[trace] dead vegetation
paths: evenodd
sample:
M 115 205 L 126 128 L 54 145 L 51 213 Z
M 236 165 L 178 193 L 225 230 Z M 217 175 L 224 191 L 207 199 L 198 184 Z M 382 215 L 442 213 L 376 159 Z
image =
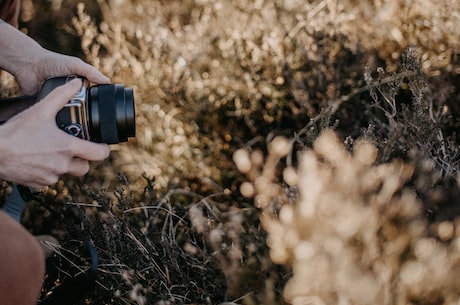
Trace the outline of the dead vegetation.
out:
M 99 1 L 23 1 L 21 28 L 50 48 L 81 56 L 116 81 L 135 88 L 138 132 L 135 142 L 113 146 L 110 160 L 93 166 L 91 173 L 81 180 L 66 178 L 31 205 L 23 221 L 32 232 L 56 235 L 61 243 L 49 265 L 45 291 L 88 266 L 81 241 L 90 237 L 100 254 L 100 270 L 96 288 L 81 304 L 266 304 L 458 304 L 460 292 L 457 282 L 459 256 L 458 116 L 459 28 L 460 5 L 455 1 L 317 1 L 275 0 Z

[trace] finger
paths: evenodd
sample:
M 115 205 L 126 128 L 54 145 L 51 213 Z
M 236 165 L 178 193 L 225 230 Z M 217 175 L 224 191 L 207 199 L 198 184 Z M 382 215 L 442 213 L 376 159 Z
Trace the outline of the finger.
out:
M 107 144 L 101 144 L 88 141 L 77 138 L 70 136 L 73 140 L 70 148 L 70 153 L 75 157 L 81 158 L 81 159 L 89 161 L 101 161 L 107 158 L 110 154 L 110 150 Z
M 78 158 L 74 158 L 71 162 L 69 166 L 68 173 L 69 174 L 73 176 L 82 176 L 86 174 L 89 170 L 89 162 L 85 160 Z
M 72 63 L 71 68 L 71 73 L 76 74 L 82 76 L 86 78 L 91 82 L 98 84 L 108 84 L 110 83 L 110 79 L 99 71 L 98 69 L 84 62 L 80 59 L 79 58 L 75 58 Z
M 76 78 L 69 82 L 64 85 L 58 87 L 51 92 L 44 98 L 42 102 L 37 104 L 43 106 L 47 113 L 54 117 L 69 101 L 82 87 L 82 83 L 81 79 Z
M 36 190 L 44 189 L 44 188 L 55 185 L 58 181 L 59 180 L 59 176 L 54 174 L 46 173 L 46 174 L 39 176 L 34 179 L 29 180 L 22 183 L 20 184 L 31 188 L 32 188 Z

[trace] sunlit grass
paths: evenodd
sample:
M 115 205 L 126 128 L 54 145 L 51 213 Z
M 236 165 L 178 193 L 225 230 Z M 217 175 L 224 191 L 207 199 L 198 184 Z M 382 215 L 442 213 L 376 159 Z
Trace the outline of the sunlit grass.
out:
M 84 57 L 114 81 L 134 87 L 137 113 L 137 139 L 113 147 L 110 160 L 93 166 L 89 176 L 80 180 L 66 178 L 45 196 L 46 206 L 33 205 L 26 218 L 32 231 L 57 235 L 65 248 L 67 238 L 91 237 L 98 248 L 102 261 L 98 285 L 89 302 L 101 304 L 218 304 L 226 301 L 244 304 L 457 304 L 460 293 L 456 278 L 458 274 L 458 133 L 458 56 L 460 45 L 460 4 L 456 1 L 331 1 L 263 0 L 102 1 L 71 1 L 24 1 L 22 12 L 23 28 L 38 39 L 43 38 L 37 30 L 51 24 L 57 28 L 55 48 Z M 57 256 L 57 271 L 51 272 L 47 282 L 63 276 L 66 267 Z M 78 43 L 77 49 L 62 32 L 73 34 Z M 74 203 L 92 203 L 93 208 Z

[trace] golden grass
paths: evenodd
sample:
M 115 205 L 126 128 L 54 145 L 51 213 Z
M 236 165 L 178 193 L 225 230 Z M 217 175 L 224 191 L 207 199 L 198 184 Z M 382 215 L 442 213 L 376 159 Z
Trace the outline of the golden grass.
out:
M 457 160 L 458 141 L 456 130 L 459 126 L 457 99 L 460 4 L 456 1 L 413 0 L 391 1 L 212 0 L 160 1 L 97 0 L 83 2 L 69 1 L 23 2 L 23 27 L 40 39 L 33 27 L 46 21 L 79 37 L 80 47 L 77 51 L 70 43 L 58 44 L 69 52 L 81 55 L 113 80 L 135 88 L 138 133 L 135 140 L 113 147 L 110 161 L 95 166 L 84 180 L 67 179 L 45 197 L 52 202 L 92 202 L 96 208 L 52 205 L 47 208 L 60 217 L 45 217 L 49 224 L 29 220 L 29 226 L 38 232 L 50 230 L 64 239 L 73 234 L 91 235 L 100 251 L 103 264 L 99 286 L 90 299 L 101 304 L 217 304 L 229 301 L 241 304 L 458 304 L 460 290 L 456 281 L 459 260 Z M 46 15 L 40 14 L 48 5 L 54 8 Z

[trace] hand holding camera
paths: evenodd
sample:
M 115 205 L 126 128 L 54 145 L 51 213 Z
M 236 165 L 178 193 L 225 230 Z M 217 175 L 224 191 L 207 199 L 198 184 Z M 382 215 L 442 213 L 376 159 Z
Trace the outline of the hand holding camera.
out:
M 132 97 L 132 90 L 120 86 L 108 84 L 109 79 L 92 66 L 75 57 L 56 53 L 43 48 L 28 36 L 0 20 L 0 37 L 3 45 L 0 51 L 0 67 L 14 76 L 25 94 L 34 94 L 39 90 L 37 98 L 23 102 L 17 101 L 6 103 L 0 101 L 0 115 L 5 123 L 0 126 L 0 179 L 28 186 L 37 187 L 54 184 L 61 174 L 82 175 L 88 171 L 88 162 L 102 160 L 108 156 L 109 150 L 106 144 L 98 144 L 92 142 L 115 143 L 126 141 L 128 137 L 133 136 L 135 131 L 134 114 L 134 103 Z M 83 77 L 78 80 L 71 81 L 70 77 L 47 79 L 56 75 L 79 75 Z M 88 87 L 85 79 L 100 85 Z M 70 136 L 58 128 L 60 128 L 76 136 Z M 123 104 L 115 101 L 128 101 Z M 16 111 L 19 104 L 22 108 Z M 117 108 L 109 108 L 113 104 Z
M 108 157 L 110 148 L 105 144 L 97 144 L 68 135 L 58 128 L 56 124 L 56 115 L 81 88 L 82 83 L 80 79 L 76 79 L 62 86 L 57 88 L 41 101 L 15 116 L 0 128 L 0 156 L 0 177 L 16 183 L 35 188 L 55 184 L 61 175 L 66 174 L 78 176 L 86 174 L 89 169 L 89 161 L 99 161 Z
M 126 142 L 128 138 L 135 136 L 135 114 L 133 90 L 121 84 L 102 84 L 89 87 L 86 79 L 72 75 L 71 76 L 57 77 L 47 79 L 41 87 L 35 102 L 40 101 L 46 97 L 53 90 L 76 78 L 80 78 L 82 82 L 81 88 L 56 115 L 56 122 L 58 127 L 70 134 L 85 140 L 88 140 L 99 143 L 116 144 L 120 142 Z
M 17 108 L 9 113 L 14 116 L 7 121 L 0 130 L 0 138 L 10 145 L 3 145 L 0 141 L 0 155 L 7 157 L 0 160 L 0 177 L 7 177 L 9 181 L 32 187 L 38 187 L 56 183 L 59 177 L 64 174 L 79 176 L 86 174 L 89 169 L 89 161 L 100 161 L 108 157 L 109 150 L 106 144 L 114 144 L 127 141 L 129 137 L 135 136 L 135 115 L 133 91 L 120 84 L 104 84 L 88 86 L 88 82 L 84 77 L 70 76 L 49 78 L 42 85 L 37 96 L 21 105 L 29 109 Z M 13 102 L 2 101 L 4 105 L 9 104 L 14 106 Z M 0 103 L 0 113 L 3 108 Z
M 6 103 L 0 100 L 0 178 L 17 184 L 0 211 L 1 222 L 0 236 L 5 247 L 0 253 L 0 281 L 8 282 L 7 286 L 0 290 L 1 300 L 9 304 L 35 304 L 41 289 L 45 266 L 42 251 L 34 238 L 10 218 L 19 219 L 25 204 L 25 199 L 20 189 L 37 188 L 53 184 L 64 174 L 80 176 L 85 174 L 89 168 L 89 161 L 98 161 L 107 158 L 109 154 L 108 143 L 116 143 L 125 141 L 135 133 L 134 112 L 134 103 L 131 89 L 126 89 L 121 85 L 109 85 L 109 79 L 94 67 L 85 63 L 81 59 L 45 50 L 35 41 L 2 20 L 0 15 L 0 68 L 13 75 L 24 93 L 28 95 L 39 93 L 37 97 L 30 97 L 24 100 L 18 99 Z M 69 77 L 47 79 L 57 75 L 79 75 L 83 78 Z M 88 87 L 87 79 L 96 84 L 106 84 Z M 9 5 L 11 1 L 3 1 L 1 6 Z M 17 12 L 19 2 L 14 0 L 14 5 Z

